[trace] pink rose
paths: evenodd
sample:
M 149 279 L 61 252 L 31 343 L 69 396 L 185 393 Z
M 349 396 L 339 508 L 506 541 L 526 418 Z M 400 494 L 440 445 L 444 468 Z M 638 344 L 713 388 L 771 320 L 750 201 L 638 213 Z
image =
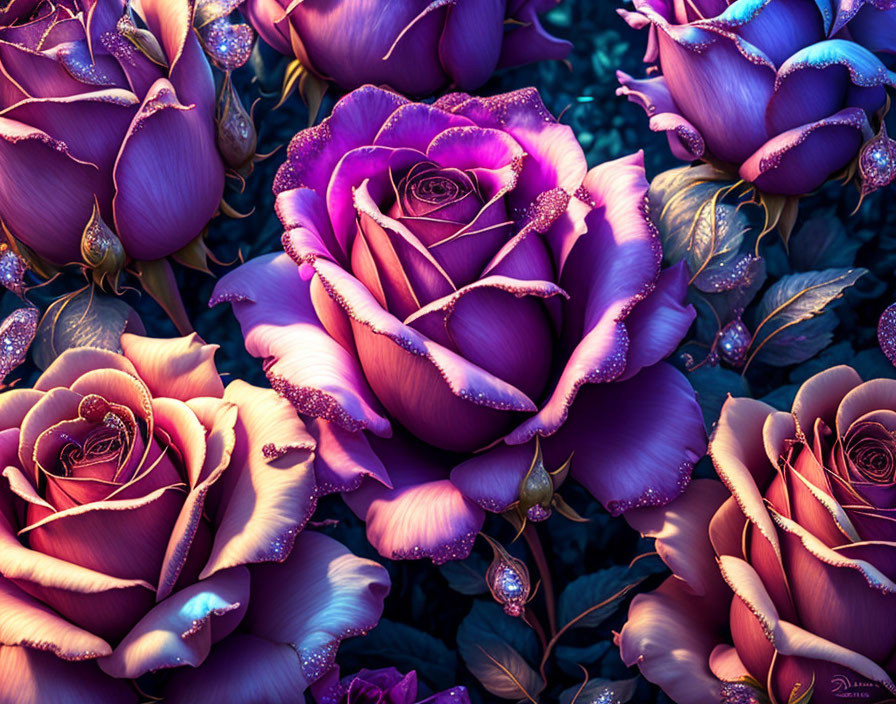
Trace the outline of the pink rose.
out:
M 657 550 L 675 574 L 654 592 L 635 597 L 619 641 L 624 662 L 639 665 L 643 674 L 682 704 L 761 701 L 836 704 L 846 701 L 891 702 L 896 694 L 896 632 L 891 625 L 896 609 L 896 422 L 896 381 L 881 378 L 864 383 L 853 369 L 841 365 L 816 375 L 802 385 L 788 414 L 751 398 L 727 399 L 710 445 L 710 455 L 724 484 L 710 480 L 696 481 L 681 498 L 663 509 L 645 509 L 626 514 L 632 526 L 657 539 Z

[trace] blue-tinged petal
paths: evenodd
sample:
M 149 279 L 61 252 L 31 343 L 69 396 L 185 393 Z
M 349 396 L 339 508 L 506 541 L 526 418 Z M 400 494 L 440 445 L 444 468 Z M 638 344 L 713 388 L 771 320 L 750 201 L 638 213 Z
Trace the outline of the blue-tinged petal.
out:
M 303 678 L 310 684 L 332 667 L 338 646 L 342 639 L 367 632 L 377 624 L 382 613 L 384 600 L 391 584 L 385 568 L 373 561 L 356 557 L 342 544 L 320 533 L 305 530 L 297 538 L 291 554 L 284 563 L 263 565 L 253 568 L 251 589 L 253 597 L 243 626 L 249 633 L 275 643 L 289 644 L 298 654 Z
M 854 17 L 848 26 L 849 35 L 857 42 L 871 51 L 886 54 L 896 54 L 896 8 L 880 9 L 871 4 L 865 4 Z
M 780 65 L 792 54 L 806 45 L 822 40 L 825 36 L 825 17 L 813 0 L 736 0 L 717 17 L 708 22 L 714 26 L 733 32 L 764 52 L 776 65 Z
M 885 94 L 881 87 L 885 85 L 896 85 L 896 73 L 889 71 L 875 55 L 856 43 L 841 39 L 831 39 L 810 45 L 797 52 L 781 65 L 776 78 L 775 93 L 769 104 L 766 118 L 769 134 L 775 134 L 822 119 L 835 113 L 843 107 L 845 98 L 849 99 L 848 107 L 860 107 L 872 114 L 885 104 Z
M 197 666 L 205 660 L 213 643 L 227 635 L 235 629 L 245 613 L 249 598 L 249 572 L 245 567 L 241 567 L 219 573 L 207 579 L 181 590 L 158 604 L 136 624 L 109 656 L 99 659 L 99 666 L 110 676 L 122 678 L 137 678 L 147 672 L 186 665 Z

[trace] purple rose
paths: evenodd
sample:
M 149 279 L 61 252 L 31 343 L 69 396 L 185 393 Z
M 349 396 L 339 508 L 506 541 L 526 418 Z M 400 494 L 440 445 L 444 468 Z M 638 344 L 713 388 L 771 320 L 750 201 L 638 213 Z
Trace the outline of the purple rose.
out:
M 298 3 L 287 0 L 246 0 L 241 8 L 259 35 L 281 53 L 295 56 L 305 67 L 350 91 L 366 83 L 382 84 L 404 93 L 415 95 L 429 94 L 450 83 L 464 90 L 472 90 L 483 84 L 497 68 L 524 64 L 540 60 L 566 58 L 572 44 L 551 36 L 542 27 L 538 15 L 555 6 L 559 0 L 451 0 L 435 3 L 430 0 L 308 0 Z
M 295 404 L 318 441 L 318 480 L 327 491 L 346 491 L 346 501 L 367 523 L 368 538 L 384 556 L 445 560 L 467 556 L 486 510 L 500 512 L 519 505 L 533 521 L 548 517 L 553 486 L 542 463 L 529 475 L 540 435 L 547 469 L 557 469 L 574 452 L 570 472 L 612 512 L 669 501 L 683 490 L 694 462 L 705 449 L 702 417 L 687 379 L 663 360 L 673 351 L 694 319 L 693 308 L 682 305 L 688 278 L 682 266 L 660 272 L 660 244 L 643 211 L 647 186 L 640 153 L 587 170 L 585 157 L 571 129 L 555 121 L 532 88 L 485 99 L 453 93 L 430 105 L 410 101 L 370 85 L 345 96 L 323 123 L 296 136 L 274 184 L 287 253 L 260 256 L 219 281 L 212 302 L 231 301 L 251 354 L 263 358 L 271 385 Z
M 97 202 L 101 219 L 113 229 L 127 256 L 139 260 L 157 260 L 182 248 L 199 235 L 218 207 L 223 191 L 225 169 L 215 143 L 215 89 L 212 74 L 197 37 L 191 29 L 192 9 L 188 0 L 143 0 L 138 4 L 139 18 L 128 17 L 122 0 L 66 0 L 60 4 L 43 4 L 29 23 L 0 28 L 0 215 L 12 234 L 50 262 L 60 265 L 81 260 L 81 240 Z
M 393 667 L 374 670 L 363 669 L 357 673 L 340 679 L 338 668 L 332 669 L 327 675 L 316 682 L 312 689 L 317 704 L 470 704 L 469 696 L 465 687 L 459 686 L 444 691 L 422 700 L 418 700 L 417 672 L 412 671 L 404 676 Z
M 886 86 L 896 86 L 896 77 L 872 51 L 893 51 L 896 45 L 892 12 L 877 11 L 881 4 L 892 6 L 890 0 L 877 0 L 859 12 L 865 18 L 878 14 L 877 26 L 890 34 L 863 47 L 861 26 L 867 21 L 846 12 L 846 1 L 838 12 L 822 11 L 814 0 L 695 0 L 686 4 L 664 0 L 635 0 L 636 12 L 620 11 L 633 28 L 651 27 L 646 62 L 658 64 L 663 75 L 640 81 L 619 71 L 620 94 L 641 105 L 650 117 L 650 129 L 667 132 L 673 153 L 688 161 L 701 158 L 730 168 L 765 192 L 798 196 L 814 190 L 856 158 L 863 143 L 872 138 L 875 113 L 886 104 Z M 863 3 L 848 3 L 856 10 Z M 856 32 L 850 39 L 854 21 Z

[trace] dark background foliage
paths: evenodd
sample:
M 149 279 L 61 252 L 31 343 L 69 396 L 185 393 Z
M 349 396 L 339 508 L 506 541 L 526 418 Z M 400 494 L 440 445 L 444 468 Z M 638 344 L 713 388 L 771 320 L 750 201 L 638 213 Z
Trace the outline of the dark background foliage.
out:
M 476 702 L 496 701 L 466 668 L 457 644 L 505 639 L 537 670 L 541 649 L 531 632 L 492 603 L 481 578 L 492 555 L 486 543 L 478 541 L 471 559 L 438 568 L 427 561 L 386 562 L 366 542 L 363 526 L 335 496 L 323 499 L 313 520 L 354 552 L 386 563 L 393 585 L 381 625 L 365 637 L 344 642 L 338 658 L 344 672 L 384 666 L 418 670 L 423 692 L 465 684 Z M 750 394 L 782 408 L 788 406 L 799 383 L 812 374 L 836 363 L 852 363 L 865 378 L 893 374 L 893 368 L 877 348 L 876 327 L 881 311 L 895 299 L 893 272 L 896 268 L 896 208 L 889 206 L 894 189 L 867 198 L 857 214 L 849 217 L 859 199 L 855 190 L 834 184 L 802 202 L 797 227 L 817 217 L 823 230 L 842 222 L 829 248 L 809 248 L 819 268 L 856 265 L 870 270 L 846 295 L 846 303 L 834 309 L 839 321 L 832 344 L 806 363 L 780 367 L 757 363 L 745 375 L 725 365 L 705 366 L 688 376 L 697 390 L 710 428 L 727 393 Z M 633 31 L 615 14 L 619 3 L 608 0 L 565 0 L 546 18 L 549 30 L 575 44 L 568 63 L 546 63 L 500 73 L 478 92 L 492 94 L 534 85 L 551 111 L 574 129 L 591 166 L 643 148 L 649 178 L 681 164 L 671 156 L 664 136 L 649 132 L 643 110 L 616 96 L 616 68 L 639 77 L 647 34 Z M 628 567 L 634 558 L 653 549 L 620 519 L 613 519 L 579 487 L 568 481 L 560 493 L 589 523 L 574 523 L 556 514 L 537 528 L 550 565 L 561 624 L 630 583 L 642 580 L 632 593 L 655 587 L 666 573 L 654 557 Z M 277 93 L 286 62 L 265 49 L 233 77 L 247 105 L 260 97 L 255 113 L 261 153 L 281 147 L 272 157 L 257 165 L 242 193 L 230 189 L 225 199 L 239 211 L 251 213 L 243 219 L 219 218 L 211 225 L 207 244 L 222 262 L 279 250 L 281 229 L 273 210 L 272 181 L 291 136 L 308 124 L 308 111 L 296 95 L 275 111 L 276 98 L 263 95 Z M 547 667 L 547 686 L 538 701 L 566 703 L 584 677 L 580 663 L 591 677 L 617 681 L 636 677 L 636 671 L 624 668 L 611 637 L 623 624 L 630 595 L 601 610 L 590 626 L 573 629 L 561 639 Z M 216 359 L 221 373 L 266 386 L 260 361 L 249 357 L 229 306 L 206 307 L 216 279 L 178 267 L 177 278 L 196 331 L 207 341 L 221 345 Z M 129 292 L 125 299 L 138 310 L 150 335 L 173 336 L 176 330 L 150 298 Z M 763 252 L 773 279 L 800 267 L 773 236 Z M 631 702 L 669 702 L 659 690 L 638 677 Z M 489 516 L 484 531 L 507 544 L 514 531 L 501 517 Z M 62 289 L 83 285 L 69 278 L 30 297 L 44 307 Z M 539 577 L 522 540 L 511 545 L 511 553 L 529 563 L 533 584 Z M 31 361 L 12 374 L 28 383 L 39 372 Z M 543 588 L 532 604 L 544 622 Z M 17 305 L 9 293 L 2 302 L 3 314 Z M 327 115 L 335 96 L 326 95 L 320 116 Z M 704 460 L 697 474 L 711 477 L 713 468 Z M 615 701 L 582 694 L 578 702 Z

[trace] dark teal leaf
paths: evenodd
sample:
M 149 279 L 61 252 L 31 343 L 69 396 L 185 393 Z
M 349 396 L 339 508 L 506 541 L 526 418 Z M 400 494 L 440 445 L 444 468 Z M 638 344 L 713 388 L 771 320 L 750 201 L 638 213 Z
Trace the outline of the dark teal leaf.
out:
M 565 625 L 588 609 L 611 598 L 625 587 L 635 584 L 643 578 L 632 574 L 631 570 L 626 566 L 614 566 L 579 578 L 569 583 L 560 596 L 558 622 Z M 596 627 L 619 608 L 624 596 L 618 596 L 575 623 L 575 627 Z
M 832 339 L 832 332 L 838 321 L 829 306 L 862 276 L 867 270 L 840 268 L 794 274 L 783 277 L 768 289 L 757 307 L 753 329 L 754 338 L 750 350 L 748 360 L 755 360 L 778 366 L 800 363 L 810 358 L 826 347 Z
M 424 632 L 405 624 L 381 619 L 378 625 L 365 636 L 346 640 L 340 647 L 340 659 L 351 655 L 364 666 L 370 667 L 375 658 L 377 666 L 391 665 L 403 672 L 414 670 L 436 690 L 447 689 L 457 684 L 457 655 L 440 640 Z
M 818 215 L 808 220 L 792 237 L 789 243 L 789 256 L 793 268 L 798 271 L 811 271 L 835 267 L 852 267 L 857 253 L 862 243 L 856 239 L 850 238 L 843 224 L 835 215 Z
M 686 373 L 687 378 L 696 392 L 698 401 L 702 410 L 706 427 L 710 429 L 718 419 L 723 404 L 729 394 L 733 396 L 750 396 L 750 391 L 747 383 L 741 374 L 719 366 L 711 366 L 707 364 Z
M 660 232 L 665 258 L 671 265 L 685 259 L 693 279 L 693 285 L 703 291 L 713 293 L 742 287 L 746 283 L 751 256 L 743 250 L 744 235 L 749 229 L 749 223 L 743 211 L 728 203 L 721 202 L 722 192 L 730 186 L 730 182 L 706 181 L 707 166 L 674 169 L 658 175 L 651 184 L 649 195 L 652 217 Z
M 488 592 L 488 588 L 484 576 L 488 566 L 486 560 L 476 553 L 472 553 L 467 559 L 447 562 L 438 568 L 442 575 L 447 581 L 450 587 L 461 594 L 476 595 Z
M 470 613 L 464 619 L 457 631 L 457 645 L 462 658 L 470 671 L 489 692 L 499 697 L 516 701 L 536 696 L 545 686 L 540 676 L 527 662 L 517 648 L 531 649 L 526 643 L 516 640 L 515 635 L 523 635 L 518 626 L 512 626 L 496 617 L 503 616 L 509 619 L 497 605 L 484 602 L 476 602 Z
M 513 645 L 533 666 L 540 661 L 540 650 L 537 639 L 534 633 L 521 618 L 517 618 L 507 615 L 497 603 L 490 601 L 475 601 L 470 612 L 464 621 L 464 634 L 478 641 L 487 640 L 501 640 Z
M 120 337 L 130 322 L 136 321 L 139 331 L 143 331 L 134 310 L 121 299 L 101 293 L 94 289 L 88 288 L 75 295 L 56 300 L 49 306 L 38 328 L 32 347 L 33 360 L 42 369 L 46 369 L 61 353 L 70 348 L 86 346 L 121 352 Z
M 554 652 L 559 666 L 566 673 L 574 677 L 580 677 L 582 672 L 578 665 L 589 666 L 601 659 L 609 652 L 615 648 L 610 640 L 603 640 L 584 647 L 564 646 L 557 646 Z

